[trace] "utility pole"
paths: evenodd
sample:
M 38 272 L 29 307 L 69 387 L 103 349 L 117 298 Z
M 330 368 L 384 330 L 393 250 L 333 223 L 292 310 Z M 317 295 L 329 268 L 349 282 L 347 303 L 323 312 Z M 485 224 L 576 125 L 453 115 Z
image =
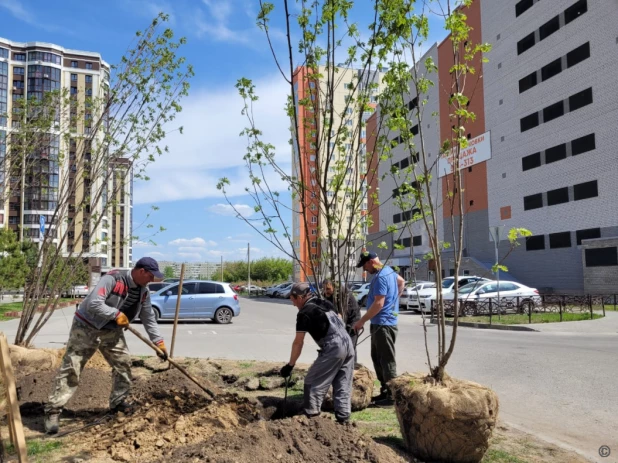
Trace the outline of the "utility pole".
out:
M 250 243 L 248 243 L 247 261 L 248 267 L 248 286 L 247 284 L 248 296 L 250 297 L 251 292 L 250 285 L 251 287 L 250 268 Z

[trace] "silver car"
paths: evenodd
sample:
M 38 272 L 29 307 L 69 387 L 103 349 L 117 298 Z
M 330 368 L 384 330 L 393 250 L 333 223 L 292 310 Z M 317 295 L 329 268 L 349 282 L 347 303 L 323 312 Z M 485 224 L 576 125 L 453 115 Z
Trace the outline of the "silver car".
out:
M 231 322 L 232 318 L 240 315 L 240 305 L 238 296 L 229 284 L 219 282 L 198 280 L 190 280 L 183 283 L 180 304 L 179 319 L 211 319 L 220 324 L 227 324 Z M 151 295 L 151 302 L 157 319 L 174 319 L 178 294 L 179 283 L 173 283 Z

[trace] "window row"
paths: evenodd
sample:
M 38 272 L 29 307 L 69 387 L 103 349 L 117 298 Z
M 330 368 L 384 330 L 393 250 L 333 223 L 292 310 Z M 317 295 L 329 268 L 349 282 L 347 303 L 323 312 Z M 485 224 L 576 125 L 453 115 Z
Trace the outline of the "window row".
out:
M 570 145 L 571 151 L 571 156 L 575 156 L 596 149 L 596 145 L 595 134 L 594 133 L 575 139 L 569 142 L 554 146 L 543 151 L 531 154 L 522 158 L 522 170 L 525 171 L 539 167 L 544 164 L 548 164 L 562 160 L 567 157 L 567 149 Z
M 572 232 L 566 231 L 568 232 L 549 233 L 549 248 L 552 249 L 567 248 L 572 247 Z M 583 240 L 596 239 L 601 238 L 601 232 L 600 228 L 593 228 L 591 229 L 583 229 L 575 232 L 575 241 L 577 246 L 581 245 Z M 526 251 L 544 250 L 546 248 L 545 235 L 537 235 L 526 238 Z
M 520 0 L 515 6 L 516 13 L 516 17 L 520 16 L 522 14 L 533 6 L 535 2 L 535 0 Z
M 402 170 L 408 167 L 417 163 L 419 159 L 417 154 L 413 154 L 397 162 L 392 164 L 392 168 L 396 168 Z
M 537 31 L 534 31 L 523 38 L 517 43 L 517 50 L 518 56 L 531 48 L 560 29 L 560 16 L 564 14 L 564 25 L 568 24 L 587 12 L 587 0 L 579 0 L 562 13 L 555 16 L 540 27 L 538 31 L 539 39 L 537 43 Z
M 569 187 L 565 187 L 551 190 L 546 193 L 546 205 L 551 206 L 566 203 L 571 200 L 575 201 L 598 197 L 598 184 L 597 180 L 578 184 L 573 186 L 573 198 L 570 200 Z M 524 210 L 531 210 L 544 207 L 544 193 L 539 193 L 533 195 L 525 196 L 523 200 L 524 204 Z
M 540 82 L 544 82 L 557 75 L 563 71 L 576 65 L 590 57 L 590 43 L 586 41 L 586 43 L 576 48 L 565 55 L 565 57 L 560 57 L 541 68 L 539 71 L 535 71 L 519 80 L 519 93 L 522 93 L 537 85 Z M 563 61 L 566 62 L 566 67 L 563 68 Z M 539 78 L 539 72 L 540 74 L 540 81 Z
M 546 107 L 541 110 L 520 119 L 520 131 L 523 132 L 530 130 L 538 126 L 542 123 L 547 123 L 562 116 L 566 113 L 575 111 L 583 107 L 593 103 L 593 93 L 591 87 L 568 97 L 570 98 L 563 100 Z
M 415 181 L 410 184 L 408 183 L 404 183 L 397 188 L 393 189 L 393 197 L 397 197 L 415 192 L 418 188 L 418 183 Z
M 28 52 L 28 61 L 42 61 L 60 65 L 61 63 L 61 56 L 53 53 L 37 51 Z
M 412 246 L 421 246 L 422 244 L 422 237 L 423 236 L 420 235 L 409 238 L 411 237 L 395 240 L 395 244 L 401 246 L 405 248 L 409 248 Z
M 413 219 L 415 215 L 420 214 L 420 209 L 416 208 L 410 210 L 401 212 L 393 215 L 393 223 L 395 224 L 408 221 Z

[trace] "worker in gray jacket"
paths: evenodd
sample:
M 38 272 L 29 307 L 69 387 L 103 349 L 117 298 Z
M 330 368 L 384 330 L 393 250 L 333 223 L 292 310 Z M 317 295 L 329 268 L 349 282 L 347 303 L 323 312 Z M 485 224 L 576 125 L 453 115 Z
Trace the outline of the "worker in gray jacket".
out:
M 318 357 L 308 371 L 304 384 L 304 413 L 310 417 L 319 415 L 324 397 L 332 384 L 335 416 L 339 423 L 348 423 L 351 412 L 351 393 L 355 359 L 352 341 L 343 322 L 338 316 L 333 306 L 329 301 L 319 298 L 311 292 L 309 283 L 296 283 L 291 287 L 290 298 L 295 307 L 299 310 L 296 323 L 296 336 L 292 346 L 290 361 L 280 371 L 281 377 L 288 378 L 302 352 L 305 336 L 308 331 L 320 348 Z
M 126 274 L 113 270 L 104 275 L 96 286 L 80 304 L 75 314 L 64 356 L 45 410 L 45 431 L 51 434 L 57 433 L 59 428 L 59 416 L 63 408 L 75 392 L 79 383 L 80 375 L 88 360 L 99 350 L 112 368 L 113 385 L 110 397 L 110 408 L 113 412 L 130 410 L 130 406 L 125 400 L 129 393 L 132 379 L 131 374 L 131 361 L 123 330 L 136 318 L 140 319 L 150 338 L 163 352 L 163 360 L 167 359 L 167 352 L 151 305 L 148 284 L 156 279 L 162 279 L 163 275 L 159 270 L 158 263 L 153 258 L 145 257 L 138 261 L 133 269 Z

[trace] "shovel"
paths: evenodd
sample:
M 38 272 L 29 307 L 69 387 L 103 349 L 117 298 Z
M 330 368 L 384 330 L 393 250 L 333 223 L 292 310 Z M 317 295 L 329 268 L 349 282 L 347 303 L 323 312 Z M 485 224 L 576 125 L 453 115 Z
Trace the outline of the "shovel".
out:
M 168 356 L 167 361 L 201 389 L 209 395 L 210 395 L 212 399 L 216 399 L 216 395 L 209 389 L 202 384 L 192 375 L 183 367 L 177 363 Z M 163 355 L 163 351 L 157 346 L 148 339 L 146 338 L 140 333 L 129 325 L 125 328 L 131 332 L 155 351 L 158 355 Z

